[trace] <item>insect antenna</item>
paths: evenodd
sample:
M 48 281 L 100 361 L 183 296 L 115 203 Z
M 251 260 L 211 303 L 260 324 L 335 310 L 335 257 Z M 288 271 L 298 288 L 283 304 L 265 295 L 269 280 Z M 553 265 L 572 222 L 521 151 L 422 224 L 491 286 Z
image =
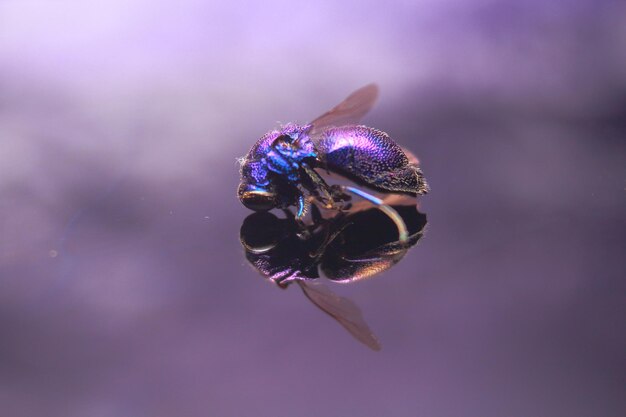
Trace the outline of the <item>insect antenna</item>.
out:
M 345 186 L 344 189 L 374 204 L 394 222 L 398 230 L 400 243 L 406 243 L 408 240 L 408 231 L 405 222 L 395 209 L 385 203 L 380 199 L 355 187 Z

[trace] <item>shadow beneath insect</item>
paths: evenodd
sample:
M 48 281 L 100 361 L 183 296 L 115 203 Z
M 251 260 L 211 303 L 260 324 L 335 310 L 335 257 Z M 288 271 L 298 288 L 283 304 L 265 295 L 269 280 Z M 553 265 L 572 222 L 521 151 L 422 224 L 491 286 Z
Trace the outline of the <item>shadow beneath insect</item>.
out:
M 426 224 L 426 216 L 418 211 L 414 205 L 392 205 L 405 223 L 409 234 L 408 240 L 400 243 L 396 224 L 379 209 L 369 206 L 357 211 L 343 212 L 331 218 L 324 218 L 314 206 L 313 223 L 305 225 L 296 221 L 289 211 L 282 218 L 268 212 L 259 212 L 249 215 L 241 225 L 240 237 L 248 261 L 265 277 L 284 289 L 295 282 L 313 304 L 336 320 L 355 338 L 374 350 L 381 350 L 379 342 L 365 321 L 359 308 L 351 301 L 334 293 L 320 282 L 320 270 L 327 279 L 339 283 L 351 283 L 371 277 L 388 269 L 400 261 L 411 247 L 415 245 L 423 235 Z

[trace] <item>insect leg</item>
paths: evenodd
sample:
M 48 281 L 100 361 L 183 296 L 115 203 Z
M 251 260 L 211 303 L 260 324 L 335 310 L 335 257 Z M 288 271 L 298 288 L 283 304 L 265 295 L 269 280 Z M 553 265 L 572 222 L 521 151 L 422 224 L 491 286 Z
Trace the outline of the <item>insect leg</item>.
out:
M 398 229 L 399 237 L 399 242 L 404 243 L 408 240 L 408 231 L 405 222 L 395 209 L 385 203 L 380 199 L 355 187 L 345 186 L 344 189 L 360 197 L 373 203 L 393 221 Z
M 302 163 L 301 166 L 308 179 L 308 187 L 313 194 L 325 205 L 325 208 L 330 209 L 336 208 L 334 200 L 332 196 L 330 188 L 321 176 L 312 168 L 306 163 Z
M 301 220 L 306 214 L 309 208 L 310 204 L 303 194 L 299 194 L 297 201 L 297 209 L 296 218 L 297 220 Z
M 300 239 L 305 240 L 310 238 L 311 234 L 308 227 L 304 221 L 304 217 L 307 213 L 311 205 L 307 198 L 305 196 L 302 190 L 298 190 L 299 192 L 295 202 L 296 210 L 295 214 L 288 208 L 284 206 L 281 210 L 285 215 L 286 219 L 294 222 L 298 230 L 296 234 Z

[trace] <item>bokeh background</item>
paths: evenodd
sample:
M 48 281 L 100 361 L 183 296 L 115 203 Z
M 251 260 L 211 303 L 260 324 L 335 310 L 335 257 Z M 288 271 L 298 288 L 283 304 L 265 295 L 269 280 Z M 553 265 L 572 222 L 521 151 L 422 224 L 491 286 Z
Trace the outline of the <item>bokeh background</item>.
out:
M 0 4 L 0 415 L 8 417 L 223 416 L 623 416 L 626 412 L 626 346 L 624 294 L 626 232 L 626 5 L 619 1 L 506 1 L 473 0 L 265 2 L 179 0 L 38 1 L 2 0 Z M 237 161 L 260 135 L 282 122 L 311 120 L 369 81 L 378 83 L 383 94 L 364 122 L 383 130 L 419 156 L 433 191 L 420 202 L 429 220 L 427 236 L 395 267 L 375 279 L 331 289 L 358 304 L 384 348 L 374 353 L 353 340 L 342 328 L 311 305 L 295 287 L 283 292 L 268 283 L 245 261 L 238 229 L 248 212 L 236 201 Z

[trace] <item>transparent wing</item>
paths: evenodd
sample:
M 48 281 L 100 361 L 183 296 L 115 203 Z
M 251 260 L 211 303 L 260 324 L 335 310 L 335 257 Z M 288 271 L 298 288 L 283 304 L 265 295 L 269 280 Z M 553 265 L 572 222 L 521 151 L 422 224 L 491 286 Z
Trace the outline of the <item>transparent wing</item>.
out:
M 311 122 L 312 127 L 311 134 L 313 136 L 332 126 L 340 126 L 358 123 L 361 119 L 373 106 L 378 96 L 379 91 L 376 84 L 369 84 L 354 92 L 343 101 L 335 107 L 322 115 Z
M 353 302 L 346 298 L 341 297 L 331 291 L 323 285 L 319 284 L 308 284 L 302 281 L 297 281 L 307 298 L 320 309 L 332 317 L 348 331 L 355 338 L 373 350 L 380 351 L 381 347 L 376 337 L 366 323 L 359 308 Z

